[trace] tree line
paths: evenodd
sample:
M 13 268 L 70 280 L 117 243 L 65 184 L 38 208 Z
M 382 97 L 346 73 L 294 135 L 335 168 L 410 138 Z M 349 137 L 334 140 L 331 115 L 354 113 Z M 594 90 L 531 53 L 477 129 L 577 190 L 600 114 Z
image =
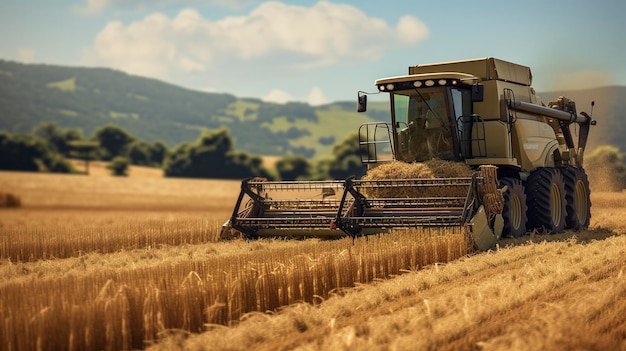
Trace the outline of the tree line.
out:
M 81 130 L 73 128 L 62 129 L 49 121 L 36 126 L 30 134 L 12 134 L 0 130 L 0 170 L 39 171 L 58 173 L 79 173 L 67 159 L 82 159 L 87 163 L 92 160 L 108 161 L 113 175 L 126 175 L 129 165 L 156 167 L 162 168 L 165 177 L 236 179 L 251 177 L 262 177 L 272 180 L 311 180 L 342 179 L 352 176 L 359 178 L 365 174 L 366 169 L 361 162 L 361 152 L 357 133 L 334 145 L 332 157 L 314 162 L 302 156 L 296 155 L 285 156 L 276 163 L 274 169 L 264 167 L 262 157 L 235 150 L 233 141 L 227 129 L 205 130 L 195 142 L 183 143 L 171 149 L 163 141 L 149 142 L 139 139 L 121 127 L 109 124 L 97 129 L 90 138 L 84 137 Z M 586 157 L 585 163 L 594 191 L 620 191 L 626 187 L 626 170 L 625 157 L 616 146 L 600 146 Z
M 225 179 L 240 179 L 248 177 L 262 177 L 275 180 L 316 179 L 338 179 L 348 177 L 353 175 L 359 177 L 365 174 L 366 169 L 361 163 L 358 135 L 354 134 L 335 145 L 332 158 L 313 162 L 302 156 L 286 156 L 277 162 L 274 169 L 269 170 L 263 166 L 262 157 L 235 150 L 233 141 L 227 129 L 205 130 L 195 142 L 183 143 L 171 149 L 163 141 L 149 142 L 139 139 L 123 128 L 112 124 L 106 125 L 96 130 L 91 137 L 84 137 L 81 129 L 71 128 L 64 129 L 49 121 L 37 125 L 30 134 L 12 134 L 0 130 L 0 170 L 41 171 L 59 173 L 79 173 L 67 159 L 83 159 L 87 163 L 93 160 L 109 161 L 109 167 L 114 175 L 126 175 L 129 165 L 136 165 L 162 168 L 166 177 L 212 178 Z

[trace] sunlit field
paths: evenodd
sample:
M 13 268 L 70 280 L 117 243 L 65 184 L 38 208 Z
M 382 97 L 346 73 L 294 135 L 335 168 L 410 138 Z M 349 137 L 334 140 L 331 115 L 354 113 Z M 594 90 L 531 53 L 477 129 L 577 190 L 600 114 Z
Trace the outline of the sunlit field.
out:
M 240 188 L 240 181 L 165 179 L 150 169 L 131 170 L 131 177 L 117 178 L 92 168 L 91 176 L 0 172 L 0 192 L 19 195 L 22 207 L 0 209 L 0 341 L 3 350 L 154 349 L 322 349 L 555 349 L 626 349 L 626 235 L 626 193 L 593 193 L 591 230 L 553 235 L 535 235 L 501 241 L 496 249 L 485 253 L 473 253 L 463 231 L 413 230 L 352 240 L 282 240 L 278 239 L 218 241 L 220 226 L 230 215 Z

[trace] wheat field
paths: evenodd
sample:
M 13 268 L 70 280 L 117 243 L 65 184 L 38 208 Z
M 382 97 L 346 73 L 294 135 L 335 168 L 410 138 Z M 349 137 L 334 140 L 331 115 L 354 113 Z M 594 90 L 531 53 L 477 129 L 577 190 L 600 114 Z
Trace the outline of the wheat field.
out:
M 98 173 L 87 176 L 0 172 L 0 191 L 19 195 L 23 207 L 0 209 L 0 341 L 4 350 L 228 349 L 232 350 L 423 349 L 626 349 L 626 229 L 626 193 L 593 194 L 591 230 L 553 235 L 537 235 L 501 241 L 496 249 L 485 253 L 469 253 L 466 233 L 417 230 L 397 231 L 389 235 L 337 240 L 266 240 L 217 242 L 220 225 L 230 216 L 241 182 L 235 181 L 164 179 L 144 170 L 141 176 L 133 176 L 119 179 Z

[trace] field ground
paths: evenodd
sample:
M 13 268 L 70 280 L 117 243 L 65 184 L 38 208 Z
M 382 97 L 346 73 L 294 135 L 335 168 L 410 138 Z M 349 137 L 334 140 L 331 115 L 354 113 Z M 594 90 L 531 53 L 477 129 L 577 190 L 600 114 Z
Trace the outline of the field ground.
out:
M 78 172 L 82 172 L 89 173 L 90 176 L 111 176 L 111 171 L 106 168 L 109 162 L 97 161 L 89 161 L 87 166 L 84 161 L 76 159 L 70 159 L 70 162 Z M 132 177 L 147 178 L 163 178 L 163 170 L 159 168 L 146 167 L 130 165 L 128 171 L 128 175 Z
M 155 350 L 208 350 L 212 349 L 233 350 L 468 350 L 476 349 L 495 350 L 626 350 L 626 236 L 615 236 L 584 243 L 571 237 L 563 241 L 546 242 L 510 247 L 461 259 L 451 263 L 432 266 L 387 280 L 361 286 L 329 299 L 318 306 L 303 304 L 291 306 L 274 315 L 250 314 L 235 328 L 216 327 L 198 336 L 176 335 L 151 348 Z M 610 234 L 600 230 L 600 239 Z
M 128 175 L 133 178 L 137 177 L 142 178 L 163 178 L 163 171 L 161 168 L 157 168 L 129 165 Z M 108 163 L 101 161 L 90 161 L 88 165 L 89 175 L 94 176 L 110 176 L 111 172 L 107 167 Z M 261 156 L 263 166 L 269 170 L 274 169 L 277 162 L 283 158 L 276 156 Z M 77 171 L 82 172 L 87 172 L 87 167 L 84 161 L 76 159 L 71 159 L 70 161 Z
M 503 239 L 493 251 L 459 257 L 449 249 L 433 258 L 441 264 L 399 262 L 397 252 L 405 252 L 406 237 L 376 238 L 361 241 L 275 240 L 217 242 L 219 227 L 229 216 L 241 183 L 236 181 L 168 179 L 131 169 L 131 177 L 111 177 L 92 163 L 91 176 L 0 172 L 0 191 L 20 196 L 23 206 L 17 209 L 0 209 L 0 313 L 4 318 L 0 327 L 1 349 L 110 349 L 151 347 L 155 349 L 308 350 L 347 349 L 527 350 L 550 349 L 626 350 L 626 244 L 626 193 L 592 193 L 592 220 L 590 230 L 552 235 L 533 234 L 520 239 Z M 232 268 L 239 280 L 257 270 L 270 269 L 263 275 L 251 277 L 258 284 L 277 284 L 282 271 L 289 280 L 310 274 L 329 275 L 341 280 L 345 262 L 358 262 L 366 268 L 349 276 L 366 275 L 375 282 L 367 284 L 357 283 L 352 278 L 332 291 L 327 291 L 307 303 L 296 303 L 269 314 L 249 311 L 231 322 L 207 324 L 221 306 L 210 299 L 209 277 L 213 265 L 225 272 Z M 201 330 L 181 331 L 185 324 L 168 324 L 168 317 L 173 321 L 178 308 L 183 321 L 198 319 Z M 258 285 L 254 307 L 263 305 L 258 292 L 273 293 Z M 135 308 L 145 314 L 125 319 L 125 311 Z M 92 330 L 69 330 L 72 325 L 94 325 Z M 317 272 L 326 261 L 335 270 Z M 154 315 L 146 312 L 161 297 Z M 407 267 L 392 270 L 390 261 Z M 306 290 L 308 285 L 296 284 L 295 289 Z M 162 324 L 151 327 L 151 318 Z

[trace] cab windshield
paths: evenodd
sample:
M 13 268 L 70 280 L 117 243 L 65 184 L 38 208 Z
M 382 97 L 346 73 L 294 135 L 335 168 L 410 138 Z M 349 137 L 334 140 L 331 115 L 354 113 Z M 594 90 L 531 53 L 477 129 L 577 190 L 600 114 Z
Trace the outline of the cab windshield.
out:
M 462 90 L 456 88 L 440 87 L 432 87 L 399 91 L 391 94 L 392 118 L 395 123 L 396 149 L 396 159 L 407 162 L 424 161 L 435 159 L 451 160 L 456 159 L 455 149 L 457 141 L 455 137 L 460 130 L 461 125 L 456 122 L 463 113 L 471 113 L 471 102 L 467 104 L 462 102 L 469 102 L 469 96 Z

